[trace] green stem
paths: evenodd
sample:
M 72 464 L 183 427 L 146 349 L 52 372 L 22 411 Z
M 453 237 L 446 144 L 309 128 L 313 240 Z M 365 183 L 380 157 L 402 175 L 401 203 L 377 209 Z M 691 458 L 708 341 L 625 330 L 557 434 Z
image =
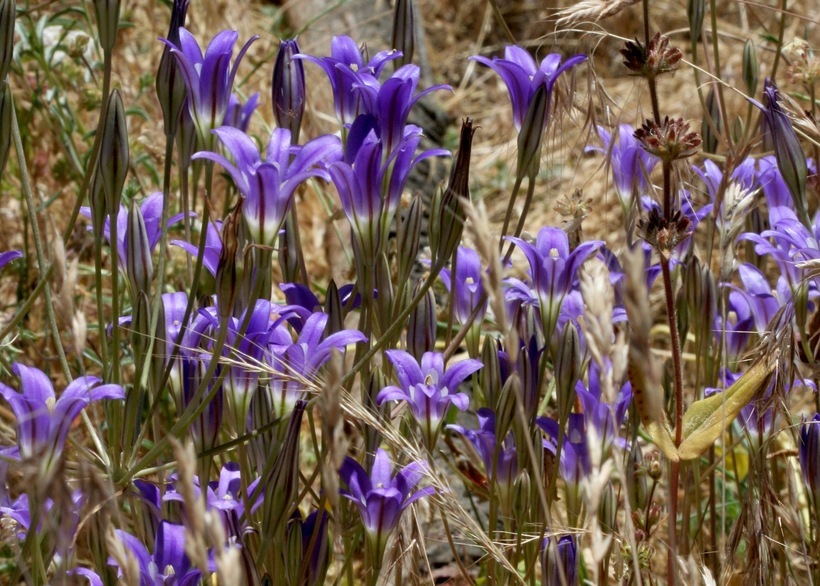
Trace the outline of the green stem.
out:
M 45 275 L 48 269 L 39 227 L 34 199 L 24 151 L 13 96 L 10 91 L 12 111 L 12 133 L 21 179 L 21 184 L 26 202 L 28 217 L 34 242 L 39 271 L 41 275 Z M 51 289 L 47 282 L 44 288 L 44 296 L 47 322 L 54 342 L 63 374 L 69 383 L 73 380 L 66 358 L 55 317 Z

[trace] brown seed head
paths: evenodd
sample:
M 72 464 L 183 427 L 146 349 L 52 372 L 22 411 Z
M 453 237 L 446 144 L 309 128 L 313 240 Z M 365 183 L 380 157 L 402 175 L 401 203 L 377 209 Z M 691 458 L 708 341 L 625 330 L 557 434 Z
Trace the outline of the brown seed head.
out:
M 653 78 L 661 74 L 676 71 L 678 62 L 682 59 L 682 51 L 675 46 L 669 47 L 670 38 L 657 32 L 650 40 L 647 47 L 636 39 L 635 42 L 629 41 L 625 44 L 625 48 L 620 51 L 624 58 L 624 64 L 634 75 L 649 78 Z
M 644 239 L 666 258 L 670 257 L 675 247 L 692 234 L 691 223 L 688 217 L 679 210 L 673 212 L 671 218 L 666 219 L 659 208 L 654 208 L 649 212 L 648 217 L 639 221 L 639 229 L 644 233 Z
M 680 118 L 671 120 L 667 115 L 659 125 L 652 120 L 647 120 L 634 134 L 635 139 L 639 141 L 646 151 L 668 162 L 689 157 L 697 153 L 702 140 L 698 133 L 691 130 L 689 123 Z

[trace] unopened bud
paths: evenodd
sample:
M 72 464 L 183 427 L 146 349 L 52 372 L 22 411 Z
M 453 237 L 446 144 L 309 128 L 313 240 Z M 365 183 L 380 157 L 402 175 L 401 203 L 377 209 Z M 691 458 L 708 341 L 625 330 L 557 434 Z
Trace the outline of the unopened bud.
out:
M 530 505 L 532 501 L 531 486 L 530 478 L 527 470 L 523 470 L 515 480 L 514 485 L 514 513 L 519 527 L 525 526 L 528 520 Z
M 9 71 L 13 55 L 13 48 L 16 11 L 16 4 L 14 0 L 0 0 L 0 83 L 5 81 Z
M 516 174 L 518 178 L 525 176 L 532 182 L 540 169 L 540 160 L 544 135 L 550 108 L 550 94 L 546 84 L 541 83 L 537 88 L 530 102 L 518 136 L 518 154 Z
M 100 44 L 104 51 L 108 51 L 112 50 L 115 44 L 119 20 L 120 10 L 120 0 L 94 0 L 94 7 L 97 23 L 99 39 Z
M 176 135 L 180 121 L 180 113 L 185 102 L 187 92 L 182 73 L 177 59 L 172 55 L 170 46 L 166 44 L 163 49 L 156 80 L 156 89 L 158 98 L 163 114 L 165 132 L 166 136 L 172 137 Z M 180 46 L 179 28 L 184 26 L 189 0 L 174 0 L 167 40 L 175 46 Z
M 407 349 L 416 359 L 420 361 L 424 353 L 434 350 L 436 340 L 437 320 L 435 297 L 432 290 L 428 289 L 426 294 L 413 310 L 408 318 L 407 333 Z
M 603 490 L 599 506 L 598 516 L 601 527 L 604 532 L 608 534 L 615 533 L 617 518 L 618 503 L 616 494 L 612 483 L 608 482 Z
M 285 583 L 290 584 L 298 584 L 299 573 L 302 562 L 303 555 L 302 548 L 302 517 L 300 512 L 297 507 L 287 524 L 284 553 L 284 561 L 285 571 L 287 578 Z
M 8 83 L 0 78 L 0 177 L 2 177 L 3 172 L 8 161 L 10 155 L 12 140 L 12 130 L 13 102 L 10 88 Z
M 394 67 L 397 69 L 402 66 L 411 63 L 413 59 L 415 46 L 415 9 L 413 0 L 397 0 L 395 4 L 393 24 L 392 43 L 392 47 L 403 54 L 399 59 L 394 60 Z
M 340 331 L 344 329 L 344 311 L 342 302 L 338 288 L 334 280 L 331 280 L 327 288 L 324 311 L 328 316 L 328 320 L 324 332 L 326 336 Z
M 281 42 L 274 69 L 272 81 L 272 100 L 274 115 L 278 127 L 290 129 L 294 145 L 298 142 L 306 101 L 306 90 L 304 66 L 303 61 L 292 57 L 300 52 L 296 39 L 289 39 Z
M 705 101 L 706 111 L 704 115 L 701 127 L 701 132 L 703 140 L 702 147 L 705 152 L 714 154 L 717 150 L 721 131 L 722 133 L 722 119 L 714 85 L 711 85 Z M 708 121 L 711 120 L 711 125 Z
M 481 361 L 484 366 L 478 373 L 479 381 L 479 387 L 483 391 L 485 406 L 497 412 L 497 404 L 500 398 L 501 386 L 506 374 L 502 370 L 502 364 L 499 355 L 500 349 L 498 343 L 494 337 L 487 335 L 484 339 L 481 355 Z M 503 367 L 507 367 L 505 363 Z
M 398 282 L 408 282 L 418 255 L 420 244 L 423 219 L 423 204 L 421 197 L 417 195 L 412 200 L 406 215 L 399 224 L 397 244 Z
M 700 39 L 702 31 L 705 13 L 705 0 L 688 0 L 687 12 L 690 30 L 690 37 L 694 43 Z
M 391 266 L 384 253 L 380 253 L 376 261 L 375 274 L 375 284 L 378 295 L 375 306 L 378 324 L 382 331 L 386 330 L 392 323 L 393 288 Z
M 148 237 L 144 219 L 140 208 L 133 199 L 129 209 L 127 227 L 125 235 L 126 261 L 126 270 L 131 286 L 132 295 L 136 296 L 139 293 L 149 294 L 153 277 L 153 264 L 151 256 L 151 245 Z M 146 330 L 144 335 L 148 336 L 150 332 Z
M 569 413 L 575 398 L 575 386 L 581 374 L 581 359 L 580 342 L 577 330 L 572 320 L 568 320 L 564 326 L 559 337 L 558 346 L 555 356 L 555 372 L 556 388 L 559 414 L 562 421 Z
M 639 447 L 633 446 L 628 460 L 626 473 L 627 477 L 627 490 L 632 510 L 642 510 L 646 505 L 646 501 L 648 497 L 648 490 L 646 478 L 646 472 L 643 463 L 642 453 Z
M 99 158 L 100 179 L 105 196 L 107 215 L 116 215 L 119 209 L 122 192 L 128 170 L 130 160 L 126 119 L 125 111 L 119 91 L 114 89 L 109 98 L 102 133 Z
M 747 95 L 754 96 L 756 93 L 758 82 L 758 74 L 759 70 L 755 46 L 751 39 L 747 39 L 743 49 L 742 66 L 742 77 L 746 87 Z
M 222 248 L 215 278 L 215 285 L 219 318 L 226 318 L 232 315 L 234 303 L 237 293 L 237 275 L 236 258 L 238 247 L 239 228 L 242 220 L 241 211 L 241 199 L 240 202 L 228 216 L 223 223 L 222 236 Z
M 464 201 L 469 201 L 470 197 L 469 186 L 470 162 L 471 152 L 474 130 L 471 118 L 466 118 L 462 124 L 459 147 L 451 172 L 447 188 L 441 200 L 440 208 L 437 214 L 437 224 L 433 224 L 436 234 L 438 234 L 437 245 L 434 250 L 436 262 L 441 264 L 451 257 L 460 241 L 466 218 L 466 212 L 464 208 Z

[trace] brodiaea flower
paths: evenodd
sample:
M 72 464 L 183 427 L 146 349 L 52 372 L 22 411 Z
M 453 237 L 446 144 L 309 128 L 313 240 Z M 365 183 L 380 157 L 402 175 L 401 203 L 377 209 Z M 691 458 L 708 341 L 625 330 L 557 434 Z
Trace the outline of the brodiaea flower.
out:
M 475 307 L 484 295 L 484 290 L 482 278 L 482 268 L 479 256 L 474 250 L 464 246 L 459 246 L 457 252 L 455 280 L 452 278 L 450 270 L 446 268 L 441 270 L 440 277 L 453 298 L 453 314 L 458 324 L 465 324 Z M 486 298 L 473 323 L 479 324 L 483 318 L 488 302 Z
M 17 447 L 1 449 L 0 453 L 10 457 L 19 457 L 23 459 L 36 458 L 41 459 L 45 470 L 49 470 L 61 455 L 72 423 L 88 404 L 104 399 L 124 399 L 124 391 L 119 385 L 101 384 L 101 379 L 91 376 L 79 377 L 69 384 L 58 399 L 48 377 L 41 370 L 15 363 L 12 368 L 21 381 L 21 388 L 19 392 L 0 382 L 0 394 L 10 405 L 17 420 Z
M 586 60 L 586 56 L 581 54 L 571 57 L 562 63 L 560 54 L 554 53 L 547 55 L 538 66 L 529 53 L 523 48 L 510 45 L 505 48 L 505 55 L 503 59 L 495 57 L 491 60 L 481 56 L 473 56 L 469 58 L 491 68 L 500 76 L 507 86 L 513 111 L 513 119 L 516 127 L 520 132 L 528 108 L 537 88 L 541 83 L 545 84 L 549 95 L 559 75 L 565 71 Z
M 21 251 L 14 250 L 1 253 L 0 254 L 0 269 L 1 269 L 14 260 L 24 257 Z
M 291 135 L 288 129 L 278 128 L 272 131 L 264 163 L 254 142 L 243 132 L 235 128 L 223 127 L 213 131 L 219 138 L 234 158 L 234 165 L 221 155 L 206 151 L 196 153 L 193 159 L 208 159 L 221 165 L 230 173 L 242 195 L 246 198 L 242 211 L 252 241 L 256 244 L 273 246 L 295 191 L 300 184 L 312 176 L 329 180 L 327 173 L 316 165 L 321 162 L 326 163 L 341 157 L 339 138 L 328 135 L 321 136 L 301 147 L 291 144 Z
M 169 584 L 174 584 L 180 586 L 191 586 L 200 582 L 202 573 L 197 569 L 193 568 L 190 560 L 185 552 L 185 527 L 162 520 L 157 531 L 152 555 L 140 540 L 122 530 L 115 531 L 118 538 L 130 551 L 136 561 L 141 586 L 149 586 Z M 109 557 L 109 564 L 118 567 L 118 576 L 123 577 L 123 570 L 119 565 L 119 561 Z
M 443 354 L 435 352 L 425 352 L 419 364 L 413 356 L 403 350 L 389 350 L 385 353 L 394 366 L 400 386 L 387 386 L 377 396 L 378 405 L 391 400 L 406 401 L 420 426 L 427 446 L 432 450 L 435 444 L 441 423 L 452 404 L 462 411 L 468 408 L 469 399 L 466 394 L 457 392 L 459 385 L 469 376 L 481 368 L 482 364 L 477 360 L 467 359 L 455 364 L 445 371 Z
M 386 451 L 377 449 L 371 473 L 369 476 L 358 462 L 349 457 L 345 459 L 339 473 L 348 489 L 341 494 L 354 502 L 359 510 L 367 536 L 368 545 L 372 550 L 375 569 L 380 566 L 389 535 L 398 524 L 402 512 L 418 499 L 435 493 L 434 487 L 426 487 L 415 492 L 413 490 L 420 480 L 424 471 L 422 465 L 414 462 L 405 467 L 392 477 L 392 466 Z
M 597 147 L 587 147 L 586 151 L 593 151 L 602 153 L 609 156 L 609 165 L 611 169 L 614 189 L 622 205 L 626 207 L 631 200 L 633 192 L 637 191 L 638 196 L 645 194 L 648 185 L 647 178 L 659 160 L 642 148 L 635 139 L 633 127 L 622 123 L 612 135 L 601 126 L 597 127 L 598 134 L 603 144 L 603 148 Z M 617 143 L 614 141 L 617 135 Z
M 223 125 L 230 98 L 233 83 L 239 63 L 252 42 L 259 38 L 255 35 L 243 46 L 232 67 L 230 63 L 234 45 L 240 35 L 235 31 L 225 30 L 216 35 L 209 44 L 204 55 L 194 37 L 182 26 L 179 30 L 180 43 L 177 47 L 167 39 L 159 39 L 170 47 L 172 53 L 178 60 L 188 92 L 188 100 L 191 116 L 198 130 L 201 139 L 206 145 L 211 143 L 210 131 Z
M 808 490 L 813 496 L 815 503 L 820 503 L 820 413 L 815 413 L 812 419 L 808 421 L 804 420 L 800 428 L 799 457 L 803 479 Z
M 564 298 L 574 286 L 578 269 L 591 255 L 605 244 L 601 241 L 589 241 L 581 244 L 570 253 L 567 234 L 561 229 L 550 227 L 544 227 L 539 232 L 534 245 L 520 238 L 507 238 L 519 247 L 526 256 L 530 266 L 530 277 L 538 293 L 544 335 L 546 339 L 551 339 Z

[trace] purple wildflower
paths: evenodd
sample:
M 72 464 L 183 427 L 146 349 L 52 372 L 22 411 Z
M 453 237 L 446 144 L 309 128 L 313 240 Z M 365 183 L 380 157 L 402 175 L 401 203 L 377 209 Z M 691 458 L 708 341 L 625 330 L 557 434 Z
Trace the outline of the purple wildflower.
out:
M 301 60 L 293 58 L 300 52 L 296 38 L 281 41 L 275 64 L 272 81 L 272 100 L 274 116 L 278 127 L 289 129 L 295 142 L 297 142 L 300 134 L 302 118 L 304 114 L 306 101 L 304 65 Z
M 341 350 L 349 344 L 367 341 L 366 336 L 357 330 L 345 330 L 326 336 L 324 334 L 328 319 L 326 314 L 318 312 L 311 315 L 305 322 L 295 343 L 285 328 L 281 326 L 273 329 L 270 340 L 270 358 L 273 371 L 268 390 L 272 398 L 273 413 L 279 417 L 286 417 L 292 412 L 297 400 L 301 399 L 305 391 L 315 378 L 318 371 L 330 357 L 331 351 L 335 349 Z
M 589 475 L 591 467 L 587 442 L 585 413 L 570 413 L 561 451 L 559 469 L 562 477 L 568 485 L 577 486 Z M 547 434 L 547 438 L 544 442 L 544 447 L 554 454 L 557 452 L 557 446 L 559 435 L 559 423 L 551 418 L 542 417 L 537 419 L 537 424 Z
M 394 366 L 400 386 L 388 386 L 381 390 L 376 399 L 378 405 L 391 400 L 406 401 L 421 428 L 427 447 L 432 450 L 435 444 L 441 424 L 451 405 L 462 411 L 466 410 L 470 400 L 466 394 L 457 392 L 460 384 L 469 376 L 481 368 L 482 364 L 477 360 L 468 359 L 457 363 L 445 371 L 443 354 L 436 352 L 424 352 L 420 363 L 407 352 L 400 350 L 389 350 L 385 353 Z
M 461 325 L 466 323 L 477 304 L 484 296 L 484 289 L 482 277 L 483 271 L 479 256 L 474 250 L 464 246 L 459 246 L 457 251 L 455 280 L 451 276 L 451 271 L 446 268 L 441 271 L 440 276 L 446 288 L 453 296 L 453 313 L 457 323 Z M 476 317 L 474 324 L 479 325 L 486 311 L 488 302 L 486 298 Z
M 295 55 L 293 59 L 305 59 L 320 66 L 328 76 L 333 92 L 336 115 L 342 128 L 350 124 L 360 114 L 361 92 L 356 89 L 357 83 L 361 83 L 361 74 L 367 74 L 373 78 L 378 79 L 384 67 L 390 61 L 398 58 L 402 55 L 395 50 L 379 52 L 373 58 L 366 61 L 365 51 L 360 50 L 353 39 L 347 36 L 334 36 L 331 42 L 331 55 L 327 57 L 317 57 L 303 54 Z
M 397 525 L 404 510 L 418 499 L 435 493 L 434 487 L 426 487 L 413 492 L 424 472 L 423 465 L 416 462 L 409 464 L 393 476 L 391 462 L 386 452 L 380 448 L 376 452 L 371 473 L 369 476 L 358 462 L 349 457 L 345 459 L 339 472 L 341 478 L 348 488 L 340 493 L 355 503 L 359 510 L 367 536 L 368 544 L 372 549 L 376 566 L 380 565 L 390 533 Z
M 185 527 L 162 520 L 157 531 L 152 555 L 141 541 L 132 535 L 122 530 L 115 531 L 118 538 L 131 552 L 136 559 L 140 574 L 140 586 L 158 586 L 171 583 L 177 586 L 193 586 L 200 583 L 201 577 L 201 572 L 192 566 L 191 562 L 185 552 Z M 109 558 L 109 565 L 118 566 L 118 576 L 122 577 L 124 573 L 113 558 Z
M 505 55 L 503 59 L 495 57 L 491 60 L 481 56 L 473 56 L 469 58 L 493 69 L 502 79 L 507 86 L 513 111 L 513 119 L 516 127 L 520 132 L 530 103 L 539 85 L 545 84 L 549 96 L 559 75 L 565 71 L 586 60 L 586 56 L 581 54 L 571 57 L 562 63 L 560 54 L 554 53 L 547 55 L 538 66 L 529 53 L 521 47 L 510 45 L 505 48 Z
M 599 152 L 605 154 L 608 158 L 613 180 L 613 186 L 622 206 L 627 207 L 630 203 L 633 193 L 644 196 L 648 187 L 648 178 L 659 159 L 643 149 L 634 137 L 634 130 L 630 125 L 621 124 L 612 135 L 603 126 L 597 126 L 598 134 L 603 144 L 603 148 L 592 146 L 586 148 L 586 152 Z
M 258 105 L 259 99 L 259 94 L 255 93 L 248 98 L 247 102 L 243 105 L 233 92 L 229 99 L 228 107 L 224 119 L 224 126 L 236 128 L 242 132 L 247 133 L 250 124 L 250 120 Z
M 798 454 L 804 482 L 815 503 L 820 503 L 820 413 L 816 413 L 809 421 L 804 420 L 800 427 L 799 446 Z
M 173 55 L 177 58 L 188 92 L 189 111 L 204 145 L 212 144 L 210 131 L 223 125 L 229 102 L 234 79 L 240 62 L 252 42 L 259 38 L 255 35 L 242 47 L 232 67 L 230 63 L 234 46 L 239 36 L 238 32 L 228 30 L 220 32 L 210 41 L 204 56 L 194 36 L 181 26 L 179 30 L 180 42 L 178 47 L 167 39 L 159 39 L 170 47 Z
M 215 276 L 222 250 L 222 240 L 220 235 L 222 230 L 222 221 L 209 222 L 206 228 L 206 236 L 205 245 L 203 253 L 203 267 Z M 193 256 L 198 255 L 198 245 L 182 240 L 173 240 L 169 243 L 181 248 Z
M 67 386 L 59 398 L 55 397 L 54 389 L 48 377 L 38 369 L 15 363 L 11 369 L 21 380 L 21 388 L 19 392 L 0 382 L 0 394 L 10 405 L 17 420 L 17 447 L 1 449 L 0 453 L 9 457 L 26 459 L 37 458 L 43 462 L 44 470 L 48 471 L 61 456 L 72 423 L 85 407 L 91 403 L 105 399 L 124 399 L 124 391 L 119 385 L 101 384 L 101 379 L 93 376 L 85 376 L 77 378 Z
M 564 535 L 556 540 L 545 538 L 542 545 L 542 583 L 557 586 L 575 586 L 577 582 L 577 537 L 573 535 Z
M 6 252 L 0 253 L 0 269 L 1 269 L 14 260 L 24 257 L 21 251 L 12 250 Z
M 567 234 L 561 229 L 550 227 L 544 227 L 539 232 L 534 245 L 520 238 L 506 237 L 523 251 L 530 265 L 530 278 L 538 294 L 544 338 L 550 339 L 554 331 L 564 298 L 575 287 L 578 268 L 595 252 L 605 244 L 601 241 L 589 241 L 581 244 L 570 253 Z
M 197 152 L 193 158 L 210 160 L 223 166 L 233 178 L 241 194 L 246 198 L 242 211 L 252 241 L 256 244 L 273 246 L 290 205 L 293 193 L 307 178 L 318 177 L 329 180 L 327 173 L 316 166 L 321 162 L 327 163 L 340 156 L 340 144 L 338 138 L 328 135 L 321 136 L 301 147 L 291 145 L 291 135 L 288 129 L 278 128 L 272 131 L 264 163 L 254 142 L 243 131 L 224 126 L 213 131 L 233 156 L 234 165 L 221 155 L 208 151 Z

